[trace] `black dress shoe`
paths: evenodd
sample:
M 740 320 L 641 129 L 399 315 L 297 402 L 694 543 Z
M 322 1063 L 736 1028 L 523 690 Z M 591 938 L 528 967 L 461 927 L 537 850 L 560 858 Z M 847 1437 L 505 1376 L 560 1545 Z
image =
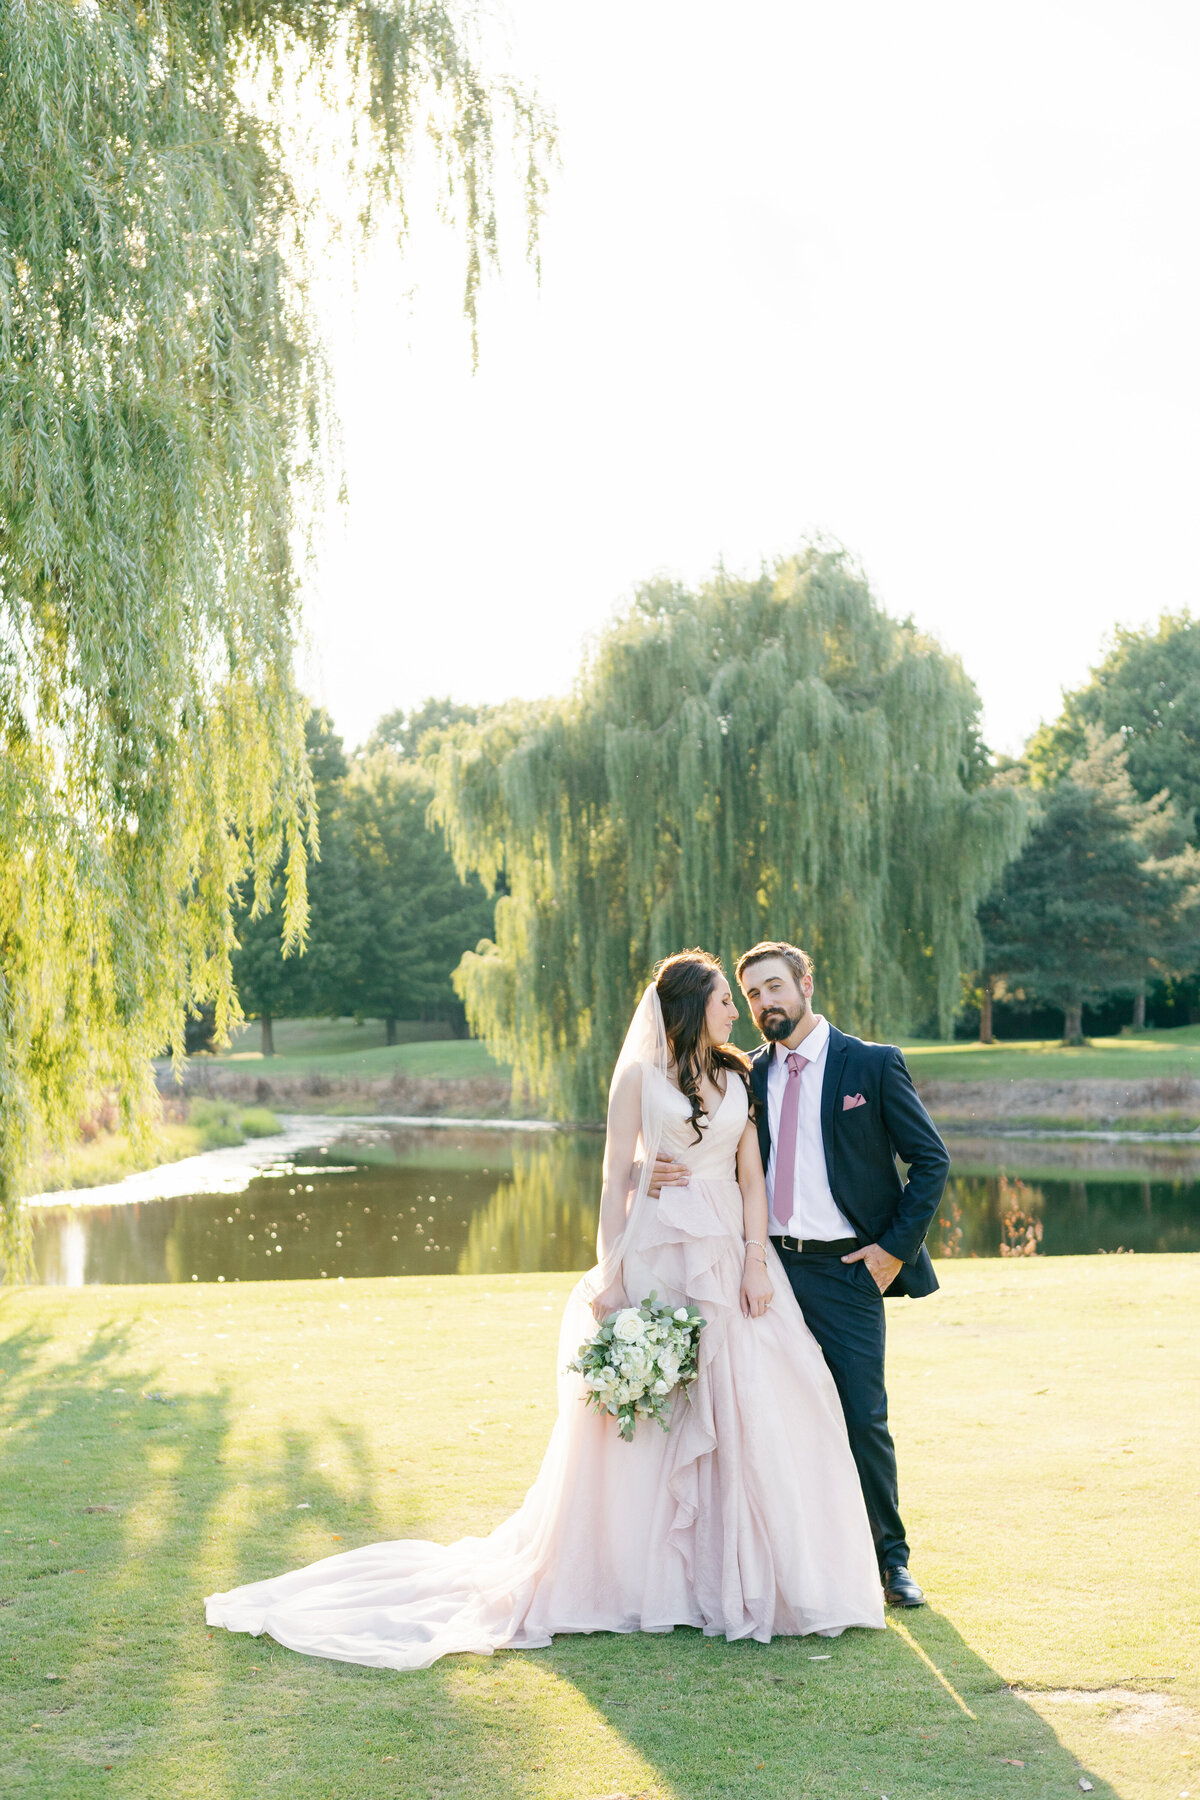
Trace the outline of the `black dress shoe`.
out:
M 889 1605 L 912 1608 L 925 1605 L 925 1595 L 905 1566 L 887 1567 L 882 1575 L 885 1598 Z

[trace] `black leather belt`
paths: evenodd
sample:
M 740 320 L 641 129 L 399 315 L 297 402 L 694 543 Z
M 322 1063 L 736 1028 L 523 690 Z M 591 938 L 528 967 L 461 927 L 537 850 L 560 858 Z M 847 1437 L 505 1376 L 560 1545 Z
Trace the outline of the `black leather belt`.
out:
M 836 1240 L 805 1240 L 785 1235 L 773 1236 L 771 1240 L 777 1250 L 784 1250 L 795 1254 L 840 1256 L 848 1254 L 861 1247 L 858 1239 L 853 1237 Z

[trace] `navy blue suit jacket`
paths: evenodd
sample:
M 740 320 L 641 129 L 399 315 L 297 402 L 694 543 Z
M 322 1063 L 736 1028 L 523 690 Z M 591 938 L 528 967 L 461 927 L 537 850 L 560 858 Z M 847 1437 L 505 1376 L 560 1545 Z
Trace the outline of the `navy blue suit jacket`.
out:
M 835 1200 L 863 1243 L 876 1242 L 903 1264 L 887 1294 L 920 1297 L 936 1290 L 939 1284 L 924 1240 L 938 1210 L 950 1164 L 946 1148 L 916 1092 L 900 1049 L 848 1036 L 831 1026 L 825 1062 L 820 1115 L 827 1176 Z M 767 1103 L 767 1076 L 774 1045 L 765 1042 L 752 1056 L 751 1087 L 757 1106 L 757 1126 L 764 1170 L 768 1162 L 771 1142 Z M 864 1104 L 845 1109 L 846 1096 L 862 1095 Z M 896 1157 L 908 1164 L 908 1181 L 901 1181 Z

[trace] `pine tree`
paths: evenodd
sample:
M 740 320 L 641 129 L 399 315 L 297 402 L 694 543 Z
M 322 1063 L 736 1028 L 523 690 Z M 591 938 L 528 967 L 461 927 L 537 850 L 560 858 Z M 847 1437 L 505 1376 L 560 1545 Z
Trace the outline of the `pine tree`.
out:
M 846 1028 L 888 1031 L 936 1013 L 947 1027 L 959 1004 L 961 970 L 976 960 L 975 906 L 1022 841 L 1026 808 L 1022 795 L 981 781 L 976 693 L 957 662 L 912 627 L 885 616 L 843 556 L 812 550 L 751 582 L 720 576 L 698 593 L 652 583 L 597 644 L 568 699 L 515 706 L 449 734 L 438 757 L 436 807 L 461 871 L 475 870 L 490 890 L 504 877 L 493 944 L 464 957 L 455 977 L 471 1024 L 526 1088 L 559 1116 L 596 1117 L 637 992 L 659 955 L 698 942 L 732 961 L 762 935 L 792 937 L 816 956 L 822 1006 Z
M 1024 848 L 979 909 L 986 969 L 1003 977 L 1009 990 L 1064 1009 L 1064 1042 L 1082 1043 L 1082 1007 L 1114 992 L 1138 993 L 1149 976 L 1188 966 L 1200 947 L 1200 924 L 1196 905 L 1200 858 L 1188 844 L 1173 806 L 1161 795 L 1143 802 L 1132 787 L 1120 738 L 1107 737 L 1095 726 L 1086 728 L 1083 753 L 1042 797 L 1042 813 Z

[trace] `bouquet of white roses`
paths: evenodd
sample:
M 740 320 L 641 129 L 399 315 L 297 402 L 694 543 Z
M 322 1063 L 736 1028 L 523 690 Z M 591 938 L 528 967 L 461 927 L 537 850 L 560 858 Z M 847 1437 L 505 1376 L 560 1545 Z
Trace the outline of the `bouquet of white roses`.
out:
M 639 1307 L 626 1307 L 606 1319 L 568 1367 L 584 1376 L 589 1404 L 616 1417 L 621 1438 L 631 1441 L 638 1417 L 655 1419 L 665 1431 L 670 1425 L 670 1396 L 675 1387 L 685 1386 L 697 1377 L 699 1335 L 706 1322 L 693 1307 L 658 1302 L 653 1291 Z

